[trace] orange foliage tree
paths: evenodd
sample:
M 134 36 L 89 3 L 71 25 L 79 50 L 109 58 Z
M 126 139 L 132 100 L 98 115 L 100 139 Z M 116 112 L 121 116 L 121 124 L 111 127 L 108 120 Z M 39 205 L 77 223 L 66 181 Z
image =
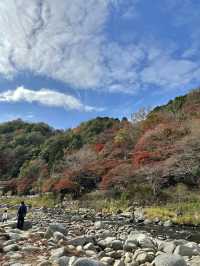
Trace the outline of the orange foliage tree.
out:
M 102 178 L 102 180 L 100 184 L 100 189 L 105 190 L 107 190 L 113 188 L 117 188 L 121 190 L 123 190 L 126 186 L 128 184 L 128 180 L 133 176 L 134 176 L 134 170 L 131 164 L 126 163 L 122 163 L 118 165 L 105 174 Z

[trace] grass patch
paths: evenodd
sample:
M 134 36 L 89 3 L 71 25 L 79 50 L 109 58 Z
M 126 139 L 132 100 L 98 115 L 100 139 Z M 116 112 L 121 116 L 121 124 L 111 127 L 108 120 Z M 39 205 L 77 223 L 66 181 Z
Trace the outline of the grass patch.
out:
M 101 191 L 96 191 L 84 195 L 78 202 L 78 207 L 81 208 L 88 208 L 93 209 L 97 212 L 102 211 L 100 212 L 107 213 L 116 213 L 119 209 L 123 211 L 127 209 L 129 204 L 129 202 L 126 197 L 127 196 L 122 195 L 122 196 L 116 199 L 111 196 L 113 195 L 110 195 Z
M 17 206 L 21 204 L 19 203 L 24 200 L 25 204 L 34 207 L 38 208 L 41 207 L 46 206 L 44 207 L 49 207 L 49 208 L 53 207 L 57 204 L 57 200 L 53 194 L 51 193 L 47 194 L 44 194 L 40 196 L 32 197 L 19 197 L 19 196 L 8 198 L 1 198 L 1 204 L 13 207 L 13 206 Z
M 199 225 L 200 223 L 200 202 L 183 202 L 183 203 L 176 204 L 178 203 L 172 203 L 161 206 L 157 206 L 153 207 L 145 208 L 145 217 L 151 219 L 159 218 L 162 221 L 168 220 L 168 219 L 173 221 L 174 223 L 192 225 L 190 224 Z

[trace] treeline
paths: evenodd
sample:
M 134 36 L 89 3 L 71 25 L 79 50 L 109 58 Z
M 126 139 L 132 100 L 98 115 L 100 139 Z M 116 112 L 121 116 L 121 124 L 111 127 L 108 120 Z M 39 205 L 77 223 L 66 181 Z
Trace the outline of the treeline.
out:
M 144 108 L 132 116 L 132 121 L 128 121 L 125 117 L 121 120 L 104 117 L 100 117 L 81 124 L 76 128 L 63 131 L 54 129 L 43 123 L 31 124 L 18 120 L 6 123 L 0 125 L 0 180 L 8 180 L 8 184 L 3 191 L 21 194 L 37 193 L 50 191 L 63 194 L 70 193 L 73 197 L 77 197 L 87 192 L 98 189 L 117 195 L 125 194 L 129 197 L 139 197 L 138 193 L 147 195 L 151 198 L 162 198 L 163 189 L 181 183 L 191 187 L 198 187 L 200 179 L 200 90 L 196 89 L 184 96 L 178 97 L 163 106 L 157 107 L 148 113 Z

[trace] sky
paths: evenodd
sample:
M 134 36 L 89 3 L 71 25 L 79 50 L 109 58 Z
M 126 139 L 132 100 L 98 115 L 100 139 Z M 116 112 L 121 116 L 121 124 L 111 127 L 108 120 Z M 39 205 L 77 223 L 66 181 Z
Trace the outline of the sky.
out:
M 69 128 L 77 126 L 81 122 L 100 116 L 108 116 L 116 118 L 130 117 L 132 113 L 146 106 L 151 108 L 165 103 L 178 95 L 182 95 L 192 89 L 200 86 L 200 18 L 199 14 L 200 6 L 200 0 L 72 0 L 0 0 L 0 122 L 10 121 L 18 118 L 32 122 L 44 122 L 56 128 Z

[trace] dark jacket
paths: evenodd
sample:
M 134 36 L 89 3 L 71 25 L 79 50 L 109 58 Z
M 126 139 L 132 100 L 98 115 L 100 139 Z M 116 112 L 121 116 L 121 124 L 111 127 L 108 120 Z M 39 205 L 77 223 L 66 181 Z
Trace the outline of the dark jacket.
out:
M 18 217 L 23 218 L 25 217 L 27 212 L 27 208 L 26 205 L 21 205 L 18 210 L 18 214 L 17 212 Z

